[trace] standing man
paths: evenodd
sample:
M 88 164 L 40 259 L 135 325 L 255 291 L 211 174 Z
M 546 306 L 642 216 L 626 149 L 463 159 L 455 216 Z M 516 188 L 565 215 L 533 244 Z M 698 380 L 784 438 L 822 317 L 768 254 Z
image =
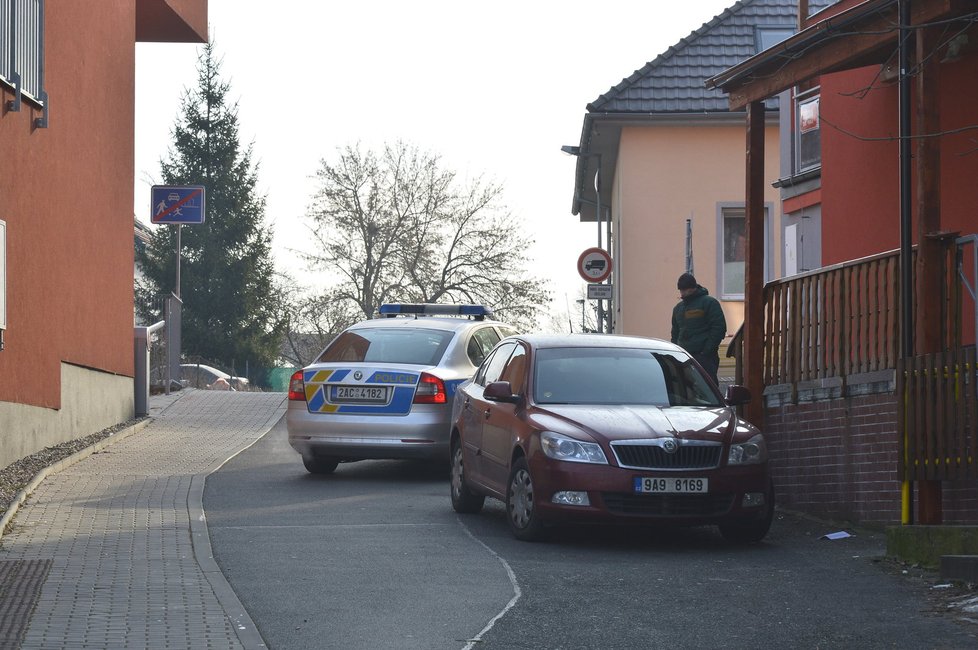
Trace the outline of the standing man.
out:
M 699 285 L 692 274 L 684 273 L 678 278 L 677 287 L 680 292 L 681 300 L 674 308 L 672 316 L 671 341 L 682 347 L 693 356 L 707 372 L 717 386 L 719 385 L 717 373 L 719 368 L 719 346 L 726 333 L 726 322 L 721 306 L 715 298 L 709 295 L 707 289 Z

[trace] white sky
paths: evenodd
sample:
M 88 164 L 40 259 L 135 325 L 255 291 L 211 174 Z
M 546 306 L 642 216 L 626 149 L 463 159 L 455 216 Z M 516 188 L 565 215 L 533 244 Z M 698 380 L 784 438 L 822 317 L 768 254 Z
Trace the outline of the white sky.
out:
M 532 274 L 550 280 L 555 313 L 574 303 L 584 285 L 575 268 L 579 254 L 597 243 L 597 228 L 570 214 L 576 160 L 560 151 L 561 144 L 578 145 L 586 105 L 732 4 L 736 0 L 644 0 L 501 0 L 479 3 L 462 0 L 377 0 L 271 3 L 257 0 L 209 0 L 209 24 L 217 55 L 223 58 L 222 77 L 231 84 L 229 99 L 239 101 L 239 134 L 243 145 L 252 142 L 259 166 L 259 190 L 267 195 L 267 220 L 273 228 L 276 267 L 293 275 L 304 285 L 323 285 L 297 262 L 294 250 L 304 250 L 309 240 L 305 212 L 315 188 L 310 178 L 323 158 L 334 162 L 338 147 L 358 143 L 375 149 L 399 139 L 441 156 L 445 167 L 466 178 L 480 175 L 503 184 L 506 205 L 536 243 L 530 250 Z M 136 47 L 135 215 L 149 223 L 151 185 L 161 183 L 159 161 L 168 150 L 181 96 L 196 84 L 197 45 L 140 43 Z

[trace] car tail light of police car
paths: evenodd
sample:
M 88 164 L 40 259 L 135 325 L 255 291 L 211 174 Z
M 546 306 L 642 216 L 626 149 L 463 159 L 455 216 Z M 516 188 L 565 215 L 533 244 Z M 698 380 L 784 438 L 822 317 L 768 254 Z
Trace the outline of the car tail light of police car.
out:
M 297 371 L 291 376 L 289 385 L 288 398 L 291 401 L 306 401 L 304 386 L 303 375 L 302 370 Z
M 443 404 L 447 403 L 447 394 L 444 382 L 439 378 L 426 372 L 422 372 L 415 394 L 413 402 L 416 404 Z

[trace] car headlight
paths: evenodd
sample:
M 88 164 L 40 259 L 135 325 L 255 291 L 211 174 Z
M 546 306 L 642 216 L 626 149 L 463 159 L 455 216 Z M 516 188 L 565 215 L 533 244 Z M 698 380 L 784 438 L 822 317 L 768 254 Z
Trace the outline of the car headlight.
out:
M 768 457 L 765 440 L 762 434 L 757 434 L 745 443 L 731 444 L 728 460 L 728 465 L 740 465 L 757 464 L 765 462 Z
M 573 462 L 607 464 L 607 460 L 603 451 L 598 444 L 578 441 L 569 437 L 551 432 L 542 432 L 541 437 L 541 445 L 545 454 L 551 459 Z

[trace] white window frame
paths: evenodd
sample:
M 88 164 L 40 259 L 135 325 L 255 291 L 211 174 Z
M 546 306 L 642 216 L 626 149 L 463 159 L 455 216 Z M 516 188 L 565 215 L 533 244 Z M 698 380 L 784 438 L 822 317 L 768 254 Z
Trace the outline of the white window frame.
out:
M 727 262 L 725 261 L 727 244 L 726 229 L 726 217 L 739 217 L 743 219 L 746 227 L 746 205 L 741 202 L 725 202 L 717 204 L 716 290 L 715 294 L 720 300 L 737 301 L 742 301 L 746 298 L 744 292 L 730 292 L 726 291 Z M 772 266 L 771 224 L 774 205 L 770 203 L 765 203 L 764 210 L 764 282 L 770 280 L 770 270 Z M 744 254 L 744 275 L 746 275 L 746 248 Z M 742 281 L 742 286 L 745 286 L 746 276 Z
M 814 169 L 820 168 L 822 163 L 821 154 L 820 123 L 819 113 L 820 107 L 820 86 L 811 90 L 796 95 L 794 105 L 795 116 L 793 134 L 795 151 L 794 162 L 795 170 L 799 173 Z M 806 137 L 818 137 L 818 152 L 817 159 L 802 161 L 802 140 Z

